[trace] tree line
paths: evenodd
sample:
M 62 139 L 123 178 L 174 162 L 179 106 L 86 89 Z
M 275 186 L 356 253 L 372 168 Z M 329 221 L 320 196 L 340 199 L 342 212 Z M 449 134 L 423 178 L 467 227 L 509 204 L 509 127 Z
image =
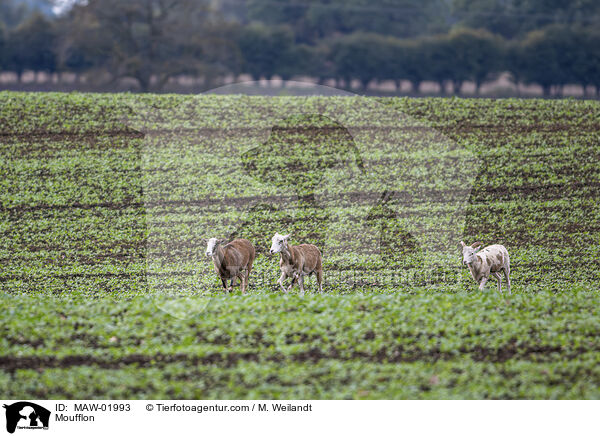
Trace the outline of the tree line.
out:
M 516 83 L 534 83 L 540 85 L 546 95 L 571 83 L 594 88 L 597 95 L 600 91 L 600 33 L 584 23 L 574 24 L 550 24 L 510 38 L 486 29 L 469 27 L 463 23 L 453 26 L 443 33 L 402 36 L 378 33 L 371 28 L 332 33 L 311 29 L 303 20 L 284 17 L 266 22 L 243 19 L 233 19 L 211 5 L 193 0 L 89 0 L 74 6 L 61 16 L 55 18 L 35 11 L 16 24 L 0 24 L 0 71 L 15 72 L 20 79 L 25 71 L 44 72 L 67 72 L 99 78 L 109 84 L 127 78 L 134 79 L 141 91 L 160 90 L 171 78 L 184 75 L 203 77 L 208 88 L 226 75 L 249 74 L 255 79 L 280 77 L 285 80 L 300 76 L 309 76 L 321 83 L 332 78 L 346 86 L 357 80 L 364 89 L 373 81 L 410 81 L 415 92 L 424 80 L 439 83 L 441 88 L 458 92 L 465 81 L 474 82 L 477 92 L 482 84 L 508 71 Z

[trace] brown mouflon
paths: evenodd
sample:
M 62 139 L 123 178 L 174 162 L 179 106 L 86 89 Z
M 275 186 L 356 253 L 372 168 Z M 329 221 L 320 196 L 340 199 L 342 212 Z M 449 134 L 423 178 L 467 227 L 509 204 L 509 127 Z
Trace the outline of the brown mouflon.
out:
M 231 290 L 233 290 L 236 278 L 240 278 L 242 293 L 245 294 L 248 283 L 249 275 L 252 269 L 252 265 L 255 258 L 255 250 L 251 243 L 245 239 L 236 239 L 228 243 L 222 240 L 212 238 L 207 241 L 207 248 L 206 255 L 212 257 L 215 269 L 222 282 L 225 292 L 229 291 L 226 285 L 226 280 L 231 280 Z
M 270 250 L 270 254 L 280 253 L 280 263 L 281 275 L 277 283 L 279 284 L 284 292 L 289 292 L 297 281 L 300 288 L 301 293 L 304 293 L 304 277 L 315 273 L 319 290 L 322 294 L 322 282 L 323 278 L 322 259 L 320 250 L 314 244 L 302 244 L 293 246 L 287 242 L 291 234 L 283 235 L 276 233 L 272 240 L 272 245 Z M 292 279 L 291 283 L 287 289 L 283 285 L 284 280 L 288 277 Z

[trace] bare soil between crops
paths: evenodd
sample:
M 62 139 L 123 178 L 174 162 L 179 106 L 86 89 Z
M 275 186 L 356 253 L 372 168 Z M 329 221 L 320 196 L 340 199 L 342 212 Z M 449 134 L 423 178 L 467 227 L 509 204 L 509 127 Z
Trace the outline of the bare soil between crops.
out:
M 131 365 L 139 367 L 155 367 L 180 362 L 191 366 L 202 365 L 218 365 L 224 367 L 231 367 L 243 362 L 279 362 L 283 363 L 287 361 L 313 363 L 326 359 L 349 361 L 356 360 L 365 362 L 388 363 L 413 362 L 421 361 L 428 362 L 469 358 L 475 361 L 501 363 L 513 359 L 544 361 L 551 361 L 560 356 L 561 360 L 576 359 L 580 354 L 600 351 L 596 349 L 579 348 L 575 349 L 565 349 L 559 346 L 520 346 L 510 343 L 498 348 L 489 348 L 478 346 L 468 349 L 463 347 L 452 353 L 444 352 L 438 349 L 424 350 L 406 350 L 399 346 L 382 348 L 373 353 L 341 351 L 335 348 L 324 350 L 316 348 L 290 354 L 277 353 L 263 355 L 257 352 L 226 352 L 208 353 L 202 356 L 195 356 L 184 354 L 132 354 L 116 359 L 111 359 L 82 355 L 76 355 L 59 358 L 52 356 L 30 356 L 26 357 L 8 356 L 0 356 L 0 369 L 9 372 L 25 369 L 67 368 L 77 366 L 94 366 L 102 368 L 113 369 Z

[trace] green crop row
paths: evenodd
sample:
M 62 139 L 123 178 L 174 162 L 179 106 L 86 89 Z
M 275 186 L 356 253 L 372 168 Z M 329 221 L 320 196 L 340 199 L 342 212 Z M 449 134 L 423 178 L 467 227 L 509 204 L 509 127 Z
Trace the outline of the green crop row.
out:
M 280 97 L 0 93 L 0 377 L 0 391 L 14 398 L 599 398 L 600 377 L 599 259 L 600 249 L 600 104 L 591 101 L 310 97 Z M 322 249 L 325 274 L 324 295 L 314 294 L 315 280 L 310 278 L 305 296 L 283 295 L 275 283 L 279 275 L 278 258 L 266 256 L 273 232 L 292 233 L 291 243 L 312 242 Z M 246 237 L 258 248 L 248 296 L 223 294 L 210 259 L 204 255 L 205 237 Z M 461 259 L 458 241 L 505 244 L 511 256 L 512 297 L 497 294 L 493 280 L 479 293 Z

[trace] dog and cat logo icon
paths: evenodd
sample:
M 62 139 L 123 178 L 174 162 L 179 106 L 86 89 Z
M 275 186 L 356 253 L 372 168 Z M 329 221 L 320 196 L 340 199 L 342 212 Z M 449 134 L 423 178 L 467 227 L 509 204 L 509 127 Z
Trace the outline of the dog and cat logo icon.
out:
M 31 402 L 22 401 L 7 405 L 2 405 L 6 410 L 6 429 L 10 434 L 14 433 L 16 429 L 48 429 L 51 412 L 43 407 Z

